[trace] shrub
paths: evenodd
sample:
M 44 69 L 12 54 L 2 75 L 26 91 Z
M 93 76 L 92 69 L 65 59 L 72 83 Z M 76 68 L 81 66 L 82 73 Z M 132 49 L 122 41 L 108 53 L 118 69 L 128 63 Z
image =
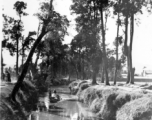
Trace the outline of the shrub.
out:
M 11 93 L 12 89 L 11 91 L 10 88 L 13 89 L 12 85 L 11 87 L 6 87 L 5 89 L 5 93 L 7 90 L 7 94 L 8 94 L 6 97 L 6 93 L 1 96 L 0 107 L 0 118 L 3 120 L 26 120 L 28 115 L 31 111 L 35 109 L 38 99 L 37 90 L 36 91 L 35 87 L 32 82 L 25 80 L 22 84 L 16 96 L 17 102 L 12 102 L 11 98 L 9 97 Z
M 151 97 L 147 96 L 144 96 L 144 97 L 137 99 L 134 100 L 125 104 L 122 108 L 119 108 L 121 109 L 117 111 L 117 115 L 116 116 L 117 120 L 152 120 L 152 95 Z
M 85 89 L 83 91 L 79 92 L 78 96 L 79 100 L 87 104 L 88 104 L 92 111 L 96 113 L 99 117 L 105 120 L 116 120 L 116 114 L 117 110 L 118 110 L 127 103 L 133 100 L 138 99 L 149 94 L 146 94 L 142 91 L 140 90 L 131 92 L 129 91 L 123 90 L 118 87 L 111 86 L 95 85 L 97 86 L 92 86 Z M 85 83 L 84 85 L 86 85 Z M 83 84 L 82 85 L 83 87 Z
M 79 84 L 82 82 L 79 80 L 80 81 L 76 80 L 78 81 L 73 81 L 73 82 L 69 84 L 69 87 L 71 94 L 75 94 L 74 95 L 78 92 L 79 88 Z
M 103 94 L 103 100 L 104 98 L 103 104 L 100 111 L 99 111 L 98 115 L 104 119 L 107 120 L 116 120 L 116 111 L 119 109 L 128 102 L 129 102 L 134 99 L 137 99 L 143 96 L 138 92 L 133 93 L 135 92 L 130 93 L 129 91 L 119 90 L 120 89 L 116 90 L 113 90 L 113 92 L 109 91 L 111 90 L 106 89 L 102 91 L 104 92 L 102 93 L 106 93 L 107 94 Z
M 98 113 L 100 110 L 103 104 L 103 99 L 99 98 L 101 99 L 97 98 L 95 99 L 94 99 L 90 107 L 90 108 L 93 112 Z
M 94 86 L 90 87 L 89 87 L 84 90 L 80 93 L 78 97 L 80 101 L 82 101 L 87 104 L 90 105 L 93 100 L 97 97 L 96 94 L 96 90 Z
M 85 89 L 91 86 L 89 83 L 84 82 L 83 84 L 82 82 L 78 90 L 77 95 L 79 96 L 80 93 Z

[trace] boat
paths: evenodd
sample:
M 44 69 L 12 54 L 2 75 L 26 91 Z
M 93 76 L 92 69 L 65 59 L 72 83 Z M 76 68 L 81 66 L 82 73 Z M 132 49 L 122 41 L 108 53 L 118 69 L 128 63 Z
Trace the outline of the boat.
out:
M 58 94 L 56 99 L 55 97 L 50 97 L 50 103 L 56 103 L 60 101 L 61 99 L 59 95 Z

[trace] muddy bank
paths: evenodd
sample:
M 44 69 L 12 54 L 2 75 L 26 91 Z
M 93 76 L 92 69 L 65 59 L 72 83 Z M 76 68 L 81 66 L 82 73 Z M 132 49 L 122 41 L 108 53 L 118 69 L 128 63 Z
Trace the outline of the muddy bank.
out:
M 88 105 L 91 110 L 98 116 L 102 119 L 107 120 L 152 120 L 152 89 L 151 91 L 152 86 L 148 85 L 130 85 L 110 86 L 105 86 L 101 84 L 102 85 L 87 86 L 85 90 L 84 88 L 82 91 L 82 86 L 86 86 L 86 82 L 85 84 L 81 84 L 80 87 L 77 87 L 78 91 L 80 90 L 82 92 L 77 92 L 76 94 L 78 95 L 79 101 L 80 101 Z

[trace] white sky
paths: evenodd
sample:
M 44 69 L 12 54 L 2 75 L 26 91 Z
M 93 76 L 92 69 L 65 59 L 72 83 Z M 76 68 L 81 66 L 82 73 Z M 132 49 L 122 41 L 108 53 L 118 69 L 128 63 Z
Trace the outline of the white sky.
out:
M 143 15 L 139 15 L 141 24 L 139 26 L 135 25 L 134 39 L 133 44 L 133 66 L 136 67 L 136 71 L 142 71 L 140 70 L 144 67 L 143 66 L 151 67 L 152 70 L 152 32 L 151 34 L 152 28 L 152 15 L 150 15 L 147 13 L 145 11 Z M 24 26 L 25 31 L 22 33 L 26 36 L 27 35 L 29 31 L 37 31 L 38 25 L 38 20 L 33 14 L 37 12 L 39 7 L 39 2 L 44 0 L 21 0 L 27 3 L 27 9 L 26 11 L 29 15 L 23 18 Z M 68 30 L 69 34 L 70 35 L 65 37 L 65 42 L 63 43 L 70 43 L 70 42 L 75 34 L 76 36 L 75 25 L 75 20 L 74 22 L 75 16 L 71 15 L 70 10 L 70 5 L 72 4 L 72 0 L 54 0 L 54 9 L 62 15 L 66 15 L 69 20 L 71 21 L 71 25 Z M 106 34 L 106 43 L 113 43 L 114 39 L 116 35 L 116 21 L 113 19 L 109 18 L 108 21 L 108 25 L 109 29 Z M 9 16 L 17 18 L 17 16 L 15 10 L 13 10 L 13 7 L 14 3 L 18 0 L 3 0 L 3 6 L 2 6 L 4 9 L 3 13 L 8 15 Z M 12 66 L 15 65 L 16 59 L 16 57 L 10 57 L 10 56 L 7 50 L 3 52 L 4 61 L 8 66 Z

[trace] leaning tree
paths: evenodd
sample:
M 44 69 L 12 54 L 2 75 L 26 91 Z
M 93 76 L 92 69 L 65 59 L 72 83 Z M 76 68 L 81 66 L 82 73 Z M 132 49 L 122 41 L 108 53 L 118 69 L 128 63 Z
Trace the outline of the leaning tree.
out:
M 61 32 L 65 30 L 67 30 L 68 22 L 67 18 L 64 16 L 62 16 L 58 13 L 54 11 L 53 6 L 53 0 L 50 0 L 50 3 L 46 2 L 43 2 L 41 5 L 40 10 L 41 12 L 36 14 L 36 16 L 40 19 L 41 23 L 40 30 L 39 34 L 32 47 L 27 58 L 26 63 L 25 61 L 24 66 L 20 76 L 19 77 L 17 83 L 15 85 L 11 94 L 11 97 L 13 101 L 16 101 L 16 95 L 24 79 L 24 77 L 25 77 L 28 70 L 29 64 L 32 59 L 32 57 L 34 53 L 36 48 L 41 41 L 46 34 L 47 36 L 47 33 L 53 31 L 55 29 Z

